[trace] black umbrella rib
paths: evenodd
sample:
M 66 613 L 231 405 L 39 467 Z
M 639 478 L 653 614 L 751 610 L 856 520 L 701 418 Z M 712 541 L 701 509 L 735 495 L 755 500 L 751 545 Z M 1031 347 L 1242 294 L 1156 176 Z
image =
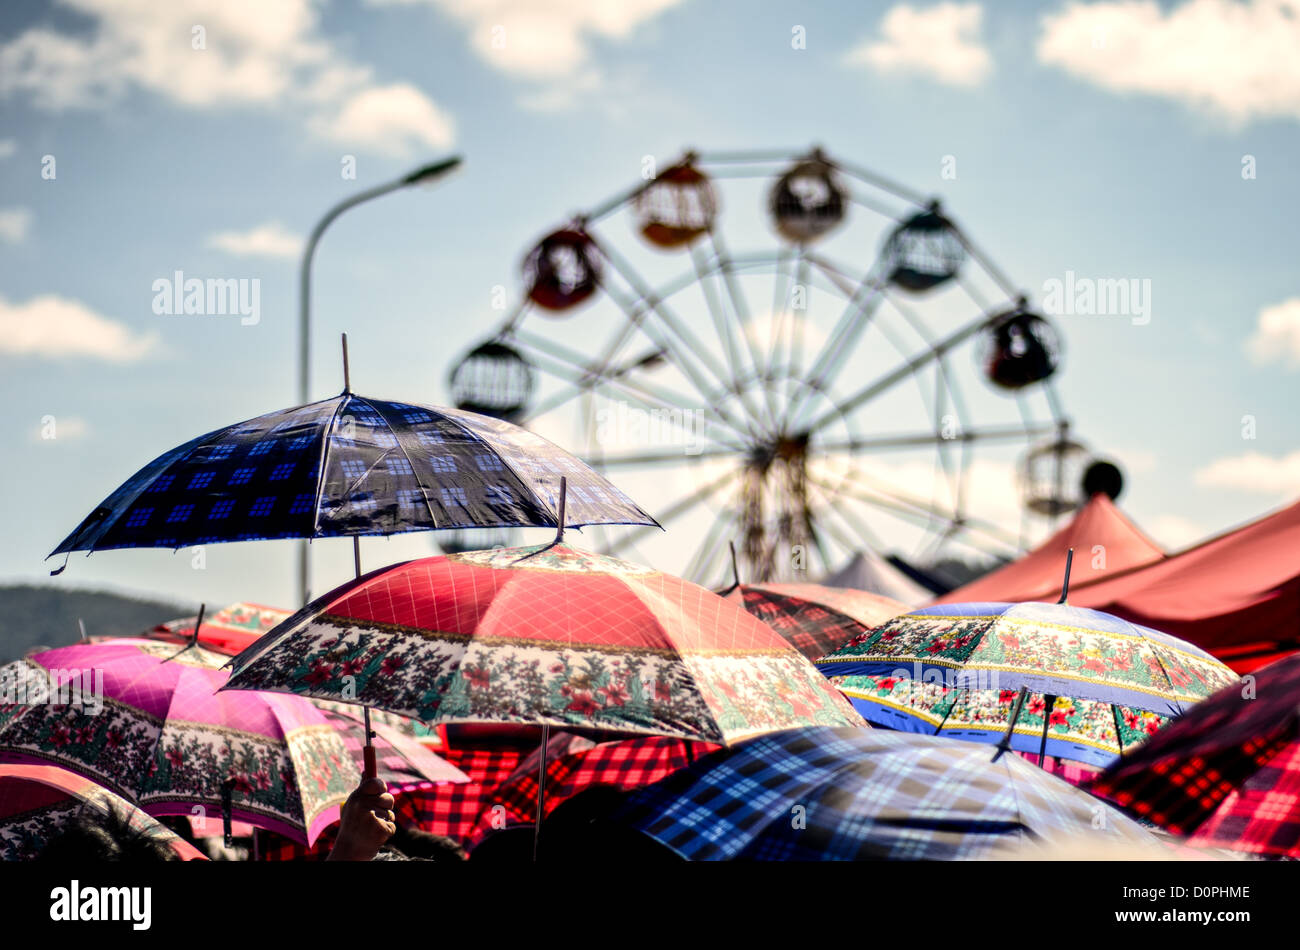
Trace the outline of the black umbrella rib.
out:
M 400 435 L 389 418 L 373 403 L 359 396 L 354 396 L 354 398 L 370 407 L 384 422 L 393 436 L 397 446 L 411 467 L 413 472 L 417 472 L 414 461 L 406 451 L 401 439 Z M 417 474 L 417 481 L 420 485 L 422 498 L 425 502 L 434 530 L 438 529 L 437 520 L 428 497 L 428 488 L 420 482 Z
M 344 397 L 353 395 L 347 392 L 335 398 L 338 400 L 322 437 L 321 452 L 318 467 L 312 529 L 310 537 L 316 537 L 319 531 L 320 511 L 320 501 L 323 490 L 331 436 L 335 428 L 339 415 L 346 401 Z

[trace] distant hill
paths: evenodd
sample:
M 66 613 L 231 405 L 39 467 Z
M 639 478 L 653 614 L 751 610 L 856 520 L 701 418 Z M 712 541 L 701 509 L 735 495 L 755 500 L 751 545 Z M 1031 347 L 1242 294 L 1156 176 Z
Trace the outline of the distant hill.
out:
M 14 585 L 0 587 L 0 663 L 20 658 L 33 647 L 52 647 L 74 644 L 79 638 L 78 617 L 84 622 L 88 635 L 135 635 L 161 622 L 193 614 L 197 610 L 175 603 L 138 599 L 106 592 L 61 589 L 52 586 Z

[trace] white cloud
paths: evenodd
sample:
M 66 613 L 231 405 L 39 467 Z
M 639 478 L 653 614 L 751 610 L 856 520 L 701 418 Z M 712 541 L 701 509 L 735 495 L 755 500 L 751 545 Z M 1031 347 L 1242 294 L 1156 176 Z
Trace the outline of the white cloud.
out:
M 301 237 L 288 231 L 278 222 L 269 222 L 245 231 L 223 231 L 210 235 L 207 245 L 237 256 L 245 256 L 279 258 L 296 258 L 302 250 L 303 242 Z
M 1194 477 L 1196 484 L 1208 487 L 1223 488 L 1252 493 L 1289 496 L 1300 492 L 1300 449 L 1282 457 L 1276 458 L 1257 452 L 1250 452 L 1238 456 L 1221 458 L 1198 470 Z
M 896 5 L 887 11 L 880 24 L 881 39 L 867 40 L 851 50 L 844 60 L 851 65 L 865 65 L 879 72 L 923 75 L 952 86 L 974 86 L 982 82 L 993 71 L 992 57 L 982 44 L 980 35 L 983 11 L 981 4 L 945 2 L 925 9 L 919 9 L 907 4 Z
M 1038 60 L 1112 92 L 1155 95 L 1207 110 L 1238 124 L 1256 118 L 1281 117 L 1300 118 L 1300 2 L 1293 0 L 1188 0 L 1166 10 L 1152 0 L 1124 0 L 1090 4 L 1072 3 L 1062 11 L 1044 16 L 1037 51 Z
M 1300 367 L 1300 297 L 1294 297 L 1280 303 L 1263 308 L 1259 313 L 1256 330 L 1246 342 L 1246 351 L 1254 362 L 1263 364 L 1282 360 L 1291 368 Z
M 114 363 L 138 362 L 155 350 L 159 342 L 157 334 L 136 334 L 124 325 L 98 314 L 79 301 L 49 294 L 34 297 L 24 303 L 12 303 L 0 296 L 0 353 L 51 358 L 92 358 Z
M 20 208 L 0 209 L 0 241 L 5 243 L 16 244 L 22 243 L 27 238 L 32 220 L 32 214 L 28 209 Z
M 1204 527 L 1192 520 L 1178 515 L 1165 514 L 1144 522 L 1143 527 L 1151 538 L 1157 541 L 1164 550 L 1172 552 L 1181 550 L 1207 537 L 1209 533 Z
M 450 127 L 431 100 L 409 85 L 380 86 L 369 67 L 353 63 L 319 32 L 319 3 L 308 0 L 63 0 L 60 5 L 92 19 L 94 28 L 76 37 L 37 26 L 0 45 L 0 97 L 22 95 L 35 106 L 49 110 L 94 107 L 113 102 L 133 89 L 143 89 L 187 108 L 245 107 L 284 108 L 316 120 L 312 127 L 329 130 L 339 125 L 341 112 L 359 99 L 374 105 L 396 95 L 397 103 L 381 140 L 348 142 L 353 147 L 392 152 L 394 136 L 445 145 Z
M 368 147 L 373 150 L 403 156 L 422 146 L 435 150 L 445 149 L 454 142 L 454 123 L 451 117 L 409 83 L 393 85 L 363 89 L 345 99 L 334 115 L 317 121 L 313 126 L 322 137 L 349 147 Z
M 15 140 L 11 139 L 0 139 L 0 160 L 9 158 L 16 154 L 17 148 L 17 144 Z
M 469 30 L 471 48 L 485 61 L 504 72 L 531 79 L 551 79 L 576 74 L 591 61 L 590 38 L 625 40 L 633 31 L 684 0 L 464 0 L 370 0 L 376 5 L 400 5 L 429 4 L 455 19 Z

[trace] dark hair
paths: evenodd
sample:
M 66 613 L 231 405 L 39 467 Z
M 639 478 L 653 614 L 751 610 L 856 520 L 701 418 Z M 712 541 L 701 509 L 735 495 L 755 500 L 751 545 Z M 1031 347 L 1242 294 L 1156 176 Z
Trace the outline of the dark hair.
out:
M 453 839 L 439 835 L 414 827 L 399 825 L 395 834 L 391 836 L 385 846 L 386 849 L 395 851 L 412 860 L 426 860 L 436 862 L 456 862 L 465 861 L 468 856 L 464 849 Z
M 108 862 L 150 863 L 180 860 L 180 856 L 164 839 L 146 829 L 131 827 L 129 815 L 111 807 L 107 812 L 88 806 L 69 819 L 58 833 L 50 838 L 34 860 L 47 863 Z
M 510 826 L 490 832 L 474 846 L 470 854 L 470 863 L 528 863 L 532 861 L 533 853 L 534 831 L 533 824 Z

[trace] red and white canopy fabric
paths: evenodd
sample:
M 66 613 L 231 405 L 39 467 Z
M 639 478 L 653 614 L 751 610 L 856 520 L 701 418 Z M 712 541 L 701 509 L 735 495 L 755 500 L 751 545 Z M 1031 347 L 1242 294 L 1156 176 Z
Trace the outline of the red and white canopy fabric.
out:
M 1068 549 L 1076 551 L 1071 574 L 1070 602 L 1088 606 L 1101 606 L 1075 599 L 1074 592 L 1081 585 L 1096 582 L 1122 572 L 1164 561 L 1166 554 L 1121 512 L 1105 494 L 1096 494 L 1075 516 L 1070 523 L 1029 553 L 1007 565 L 937 598 L 934 603 L 1053 601 L 1060 595 Z
M 235 655 L 250 646 L 259 636 L 291 616 L 291 611 L 255 604 L 240 602 L 204 615 L 198 643 L 205 648 L 229 655 Z M 162 623 L 145 633 L 146 637 L 182 643 L 192 637 L 198 617 L 188 617 Z
M 864 725 L 847 700 L 774 630 L 734 603 L 690 582 L 636 564 L 553 544 L 456 554 L 395 564 L 352 581 L 313 602 L 237 657 L 228 689 L 269 690 L 360 703 L 430 722 L 530 723 L 564 728 L 671 736 L 727 744 L 758 733 L 813 724 Z
M 1234 657 L 1300 648 L 1300 501 L 1283 509 L 1154 564 L 1107 579 L 1070 587 L 1070 603 L 1102 610 L 1191 641 L 1235 666 Z

